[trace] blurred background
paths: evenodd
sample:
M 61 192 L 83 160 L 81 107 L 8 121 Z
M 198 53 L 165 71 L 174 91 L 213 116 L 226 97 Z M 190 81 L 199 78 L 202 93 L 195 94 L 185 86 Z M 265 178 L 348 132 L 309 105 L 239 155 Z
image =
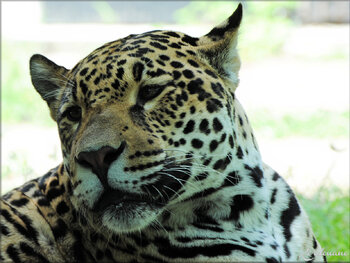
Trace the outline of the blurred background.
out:
M 349 261 L 349 223 L 349 32 L 349 1 L 295 1 L 267 2 L 242 1 L 244 9 L 244 15 L 240 33 L 239 46 L 242 62 L 240 74 L 241 83 L 236 93 L 247 112 L 258 140 L 263 159 L 283 176 L 297 193 L 313 224 L 315 233 L 327 253 L 342 253 L 346 256 L 330 256 L 329 261 Z M 183 32 L 197 37 L 207 33 L 214 26 L 230 15 L 239 2 L 201 1 L 138 1 L 95 2 L 45 1 L 35 2 L 1 1 L 1 188 L 2 194 L 30 179 L 41 175 L 61 161 L 60 145 L 55 124 L 50 118 L 46 103 L 42 101 L 31 85 L 28 60 L 33 53 L 43 54 L 60 65 L 70 68 L 93 50 L 106 42 L 133 34 L 158 29 L 168 29 Z

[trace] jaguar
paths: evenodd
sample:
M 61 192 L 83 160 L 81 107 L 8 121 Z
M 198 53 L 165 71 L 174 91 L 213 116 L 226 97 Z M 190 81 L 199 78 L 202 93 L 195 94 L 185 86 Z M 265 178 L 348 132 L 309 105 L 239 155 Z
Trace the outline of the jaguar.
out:
M 92 52 L 69 70 L 38 54 L 33 55 L 30 60 L 30 72 L 33 85 L 49 108 L 51 117 L 57 124 L 63 156 L 63 162 L 41 177 L 31 180 L 3 195 L 1 201 L 1 261 L 6 262 L 219 262 L 249 261 L 270 262 L 300 261 L 309 262 L 326 260 L 322 255 L 322 249 L 314 235 L 308 217 L 291 189 L 282 177 L 263 162 L 248 119 L 235 94 L 239 81 L 240 58 L 237 52 L 238 31 L 242 18 L 242 6 L 240 3 L 231 16 L 202 37 L 193 37 L 179 32 L 159 30 L 129 36 L 103 45 Z

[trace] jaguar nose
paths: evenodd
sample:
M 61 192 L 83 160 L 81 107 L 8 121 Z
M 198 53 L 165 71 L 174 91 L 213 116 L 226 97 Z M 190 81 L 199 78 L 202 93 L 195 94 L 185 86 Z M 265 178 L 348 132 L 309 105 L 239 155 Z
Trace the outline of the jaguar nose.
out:
M 87 168 L 90 168 L 98 177 L 101 181 L 104 186 L 107 186 L 107 177 L 108 171 L 110 164 L 118 158 L 125 149 L 125 142 L 123 142 L 118 149 L 109 146 L 105 146 L 95 151 L 87 151 L 79 153 L 78 158 L 76 159 L 79 164 Z

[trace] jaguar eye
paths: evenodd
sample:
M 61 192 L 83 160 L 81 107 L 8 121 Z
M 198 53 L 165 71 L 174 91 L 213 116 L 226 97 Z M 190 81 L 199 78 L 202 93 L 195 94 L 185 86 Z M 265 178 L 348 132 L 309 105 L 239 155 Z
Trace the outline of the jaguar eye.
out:
M 71 121 L 76 122 L 80 121 L 81 117 L 81 108 L 77 106 L 72 106 L 74 107 L 70 107 L 67 111 L 67 118 Z
M 166 85 L 148 85 L 146 86 L 142 86 L 139 91 L 137 100 L 139 104 L 143 104 L 150 100 L 154 99 L 155 98 L 161 94 L 164 89 L 165 89 Z

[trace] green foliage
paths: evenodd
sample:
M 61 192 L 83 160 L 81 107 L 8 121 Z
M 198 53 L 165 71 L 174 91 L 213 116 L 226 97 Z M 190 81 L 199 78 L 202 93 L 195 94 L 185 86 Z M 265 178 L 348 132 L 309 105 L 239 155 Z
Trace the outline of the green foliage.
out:
M 245 60 L 245 61 L 261 59 L 267 57 L 265 56 L 278 55 L 281 51 L 283 46 L 290 33 L 293 26 L 293 21 L 289 18 L 296 6 L 296 2 L 282 1 L 284 2 L 252 2 L 247 2 L 246 12 L 242 22 L 241 33 L 241 37 L 239 43 L 239 47 L 241 51 L 241 55 Z
M 99 15 L 102 22 L 105 23 L 117 23 L 118 21 L 118 17 L 116 13 L 107 1 L 92 1 L 91 4 L 95 10 Z
M 208 24 L 218 24 L 231 15 L 236 8 L 239 2 L 231 1 L 191 1 L 188 5 L 181 9 L 177 10 L 174 14 L 174 19 L 180 24 L 187 24 L 196 25 L 205 23 Z M 294 11 L 298 4 L 294 2 L 257 2 L 252 1 L 243 3 L 243 16 L 245 21 L 260 23 L 262 21 L 268 21 L 271 25 L 275 22 L 285 23 L 290 21 L 289 17 Z M 255 28 L 257 27 L 255 23 Z
M 12 122 L 18 123 L 19 122 L 29 122 L 42 125 L 48 125 L 53 126 L 54 122 L 50 120 L 48 108 L 46 104 L 37 93 L 31 83 L 29 71 L 29 61 L 28 52 L 23 51 L 26 48 L 31 48 L 23 44 L 21 48 L 13 48 L 12 44 L 2 40 L 2 68 L 1 89 L 2 105 L 1 118 L 3 122 L 11 123 Z
M 191 1 L 188 5 L 181 9 L 177 10 L 174 14 L 174 18 L 177 23 L 182 24 L 196 25 L 205 23 L 210 24 L 216 24 L 222 22 L 222 20 L 229 16 L 237 6 L 237 3 L 230 1 L 224 1 L 226 2 L 218 1 Z
M 240 40 L 238 45 L 242 56 L 246 60 L 263 58 L 269 55 L 275 55 L 279 53 L 289 33 L 293 23 L 290 18 L 297 6 L 296 2 L 285 1 L 279 2 L 261 2 L 249 1 L 244 3 L 244 7 L 242 24 L 240 32 L 241 32 Z M 177 22 L 181 24 L 210 24 L 214 25 L 218 24 L 231 15 L 237 6 L 238 2 L 216 1 L 209 1 L 205 2 L 199 1 L 192 1 L 185 7 L 175 12 L 174 17 Z
M 348 256 L 327 256 L 327 260 L 330 262 L 350 262 L 350 219 L 350 205 L 349 190 L 347 191 L 342 190 L 334 186 L 327 186 L 323 185 L 313 197 L 309 198 L 302 195 L 297 195 L 309 217 L 315 234 L 325 252 L 345 252 Z
M 268 110 L 260 110 L 262 109 L 249 113 L 251 123 L 255 131 L 266 136 L 276 138 L 283 138 L 293 136 L 300 136 L 316 138 L 325 138 L 330 137 L 337 138 L 341 137 L 344 138 L 348 138 L 349 134 L 349 111 L 340 112 L 320 110 L 321 111 L 305 112 L 299 113 L 295 112 L 281 114 Z
M 327 61 L 342 60 L 348 60 L 349 58 L 349 50 L 348 48 L 338 47 L 334 47 L 314 57 L 311 56 L 311 59 L 315 59 Z M 310 56 L 308 57 L 307 55 L 303 55 L 303 58 L 306 59 L 310 58 Z

